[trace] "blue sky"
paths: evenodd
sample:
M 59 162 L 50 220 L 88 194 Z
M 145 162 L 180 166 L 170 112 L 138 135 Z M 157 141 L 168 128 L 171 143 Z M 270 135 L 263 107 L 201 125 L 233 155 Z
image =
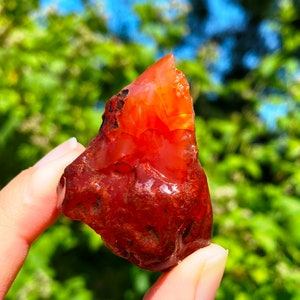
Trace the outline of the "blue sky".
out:
M 55 6 L 60 9 L 59 10 L 60 12 L 65 13 L 72 11 L 76 12 L 80 12 L 81 11 L 83 7 L 82 6 L 81 1 L 75 0 L 70 1 L 66 0 L 40 0 L 40 3 L 43 8 L 50 6 Z

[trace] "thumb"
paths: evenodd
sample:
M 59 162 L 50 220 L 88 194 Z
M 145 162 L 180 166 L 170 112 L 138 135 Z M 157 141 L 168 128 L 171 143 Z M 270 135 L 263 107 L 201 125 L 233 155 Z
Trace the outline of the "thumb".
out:
M 6 186 L 0 192 L 0 211 L 1 215 L 0 224 L 0 229 L 7 228 L 4 233 L 21 237 L 30 244 L 33 240 L 55 220 L 59 213 L 59 207 L 63 197 L 62 193 L 57 192 L 57 186 L 64 169 L 66 165 L 76 158 L 85 148 L 78 143 L 74 137 L 54 149 L 32 167 L 23 171 L 17 176 Z
M 161 276 L 158 280 L 147 293 L 144 298 L 145 300 L 176 299 L 181 300 L 179 299 L 193 300 L 197 299 L 202 300 L 210 300 L 214 299 L 216 293 L 222 278 L 226 262 L 228 251 L 221 247 L 215 244 L 212 244 L 198 250 L 187 257 L 175 267 Z

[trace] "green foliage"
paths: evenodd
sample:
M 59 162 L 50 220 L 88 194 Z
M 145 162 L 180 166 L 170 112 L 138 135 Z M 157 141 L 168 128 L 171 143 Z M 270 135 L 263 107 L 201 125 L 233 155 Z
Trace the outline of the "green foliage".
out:
M 179 43 L 188 32 L 188 27 L 186 23 L 186 19 L 188 10 L 188 6 L 180 1 L 176 0 L 169 3 L 165 2 L 156 4 L 152 1 L 135 5 L 135 10 L 141 21 L 140 30 L 148 36 L 153 39 L 157 47 L 161 51 L 169 51 Z
M 299 115 L 299 95 L 298 91 L 299 81 L 297 74 L 299 70 L 298 55 L 294 50 L 299 48 L 300 43 L 297 38 L 299 32 L 285 18 L 295 15 L 284 11 L 280 12 L 284 18 L 284 25 L 277 30 L 284 45 L 289 45 L 263 58 L 259 66 L 243 79 L 219 87 L 219 95 L 225 97 L 233 93 L 245 102 L 240 111 L 233 109 L 227 116 L 222 118 L 211 116 L 205 122 L 199 118 L 197 126 L 199 130 L 200 158 L 209 176 L 215 214 L 214 241 L 229 249 L 229 257 L 226 272 L 217 299 L 299 299 L 300 261 L 298 222 L 300 205 L 299 198 L 299 169 L 300 161 L 299 142 L 300 138 Z M 275 128 L 268 128 L 260 117 L 260 107 L 266 103 L 276 105 L 285 104 L 288 108 L 287 114 L 277 120 Z M 291 4 L 285 8 L 291 10 L 293 6 L 292 2 L 282 1 Z
M 219 55 L 216 41 L 209 41 L 198 53 L 196 59 L 178 61 L 178 67 L 186 73 L 191 84 L 192 97 L 195 101 L 197 138 L 200 151 L 200 159 L 208 176 L 214 210 L 214 234 L 213 241 L 229 249 L 228 265 L 216 299 L 299 299 L 300 265 L 300 200 L 300 114 L 299 61 L 300 33 L 295 23 L 299 17 L 295 1 L 278 1 L 280 9 L 271 22 L 281 38 L 282 47 L 275 52 L 263 57 L 257 68 L 242 78 L 230 80 L 223 84 L 215 84 L 207 70 L 210 64 Z M 0 138 L 1 186 L 23 169 L 28 167 L 53 147 L 71 136 L 76 136 L 81 143 L 86 144 L 96 133 L 100 124 L 103 102 L 130 82 L 156 59 L 158 51 L 163 52 L 171 51 L 188 32 L 188 7 L 170 6 L 165 10 L 151 2 L 137 5 L 135 9 L 141 21 L 140 29 L 154 40 L 154 47 L 122 40 L 108 30 L 105 16 L 100 5 L 86 5 L 83 13 L 62 15 L 53 9 L 46 12 L 39 10 L 37 1 L 11 1 L 0 1 L 0 123 L 1 133 Z M 26 262 L 6 299 L 140 299 L 159 274 L 143 271 L 108 252 L 97 235 L 84 225 L 62 217 L 34 243 Z M 276 126 L 269 129 L 261 117 L 260 110 L 267 102 L 276 105 L 285 104 L 288 108 L 287 114 L 276 121 Z M 249 6 L 251 1 L 243 1 L 244 5 Z M 212 94 L 215 100 L 208 100 Z

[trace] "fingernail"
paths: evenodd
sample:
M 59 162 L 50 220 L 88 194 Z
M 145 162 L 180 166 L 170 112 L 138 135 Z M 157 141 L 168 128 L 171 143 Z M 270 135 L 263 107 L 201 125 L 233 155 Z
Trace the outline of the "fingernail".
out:
M 66 178 L 63 176 L 62 176 L 59 183 L 57 187 L 57 196 L 58 198 L 57 207 L 60 211 L 61 208 L 61 205 L 63 201 L 65 195 L 66 187 Z
M 70 138 L 70 139 L 59 145 L 47 154 L 37 162 L 34 166 L 35 167 L 39 167 L 43 166 L 48 163 L 52 161 L 61 157 L 70 151 L 75 149 L 77 145 L 77 139 L 74 137 Z
M 202 269 L 201 274 L 199 278 L 196 293 L 196 299 L 211 300 L 215 299 L 216 292 L 221 282 L 225 267 L 228 254 L 228 250 L 224 250 L 223 252 L 219 253 L 219 255 L 213 256 L 209 259 L 206 262 Z

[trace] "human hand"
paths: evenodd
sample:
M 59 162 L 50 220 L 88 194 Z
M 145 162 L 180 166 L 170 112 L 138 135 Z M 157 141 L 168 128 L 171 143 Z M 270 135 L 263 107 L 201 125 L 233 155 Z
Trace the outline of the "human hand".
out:
M 0 191 L 0 234 L 1 238 L 0 253 L 0 300 L 4 297 L 22 265 L 29 250 L 31 243 L 48 227 L 56 220 L 60 212 L 60 207 L 65 191 L 58 183 L 65 167 L 75 159 L 80 153 L 84 151 L 84 147 L 78 143 L 74 137 L 54 149 L 32 167 L 22 172 Z M 145 300 L 154 299 L 204 299 L 213 299 L 222 277 L 226 261 L 227 253 L 224 249 L 217 245 L 212 244 L 195 252 L 185 259 L 177 266 L 168 272 L 162 275 L 145 296 Z
M 11 284 L 15 278 L 25 259 L 31 244 L 40 234 L 56 220 L 59 215 L 60 206 L 64 196 L 64 190 L 57 187 L 61 176 L 65 167 L 75 159 L 80 153 L 84 151 L 84 147 L 78 143 L 74 137 L 57 147 L 50 152 L 32 167 L 22 172 L 0 191 L 0 234 L 1 238 L 0 251 L 0 299 L 3 299 Z

